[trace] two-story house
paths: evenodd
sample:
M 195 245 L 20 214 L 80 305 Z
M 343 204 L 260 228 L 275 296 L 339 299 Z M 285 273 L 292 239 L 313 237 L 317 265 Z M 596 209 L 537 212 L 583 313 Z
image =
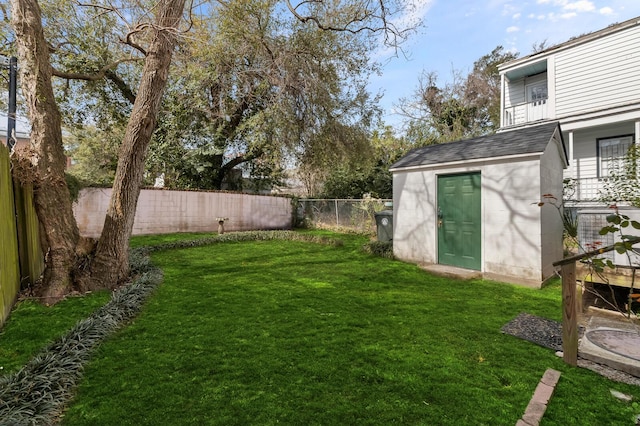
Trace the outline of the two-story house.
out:
M 592 33 L 574 38 L 566 42 L 528 56 L 503 64 L 499 68 L 501 79 L 501 131 L 511 130 L 547 121 L 559 121 L 567 148 L 568 166 L 564 173 L 565 182 L 564 207 L 573 209 L 578 218 L 579 238 L 584 247 L 595 243 L 607 245 L 613 242 L 614 235 L 602 236 L 597 232 L 606 224 L 606 215 L 610 213 L 605 203 L 599 201 L 601 191 L 611 171 L 619 167 L 630 146 L 640 142 L 640 16 Z M 628 263 L 619 255 L 611 253 L 611 257 L 619 264 Z M 640 210 L 629 209 L 625 212 L 640 219 Z

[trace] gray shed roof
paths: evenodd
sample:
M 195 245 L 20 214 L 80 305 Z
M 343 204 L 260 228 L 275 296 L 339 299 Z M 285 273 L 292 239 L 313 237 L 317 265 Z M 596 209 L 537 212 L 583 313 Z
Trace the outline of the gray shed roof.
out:
M 432 165 L 470 160 L 539 153 L 543 153 L 556 132 L 562 144 L 562 149 L 564 154 L 564 145 L 559 124 L 555 121 L 534 126 L 496 133 L 491 135 L 453 142 L 427 146 L 414 149 L 391 166 L 391 170 L 420 166 Z M 566 152 L 563 160 L 566 161 Z

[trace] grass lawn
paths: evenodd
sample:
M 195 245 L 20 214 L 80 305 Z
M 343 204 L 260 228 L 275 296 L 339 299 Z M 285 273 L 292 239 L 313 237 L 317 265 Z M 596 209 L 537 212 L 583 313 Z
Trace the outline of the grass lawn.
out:
M 14 308 L 8 320 L 0 330 L 0 375 L 17 371 L 32 357 L 51 341 L 57 337 L 61 336 L 77 322 L 85 318 L 109 300 L 110 292 L 104 291 L 90 294 L 80 297 L 70 297 L 52 307 L 46 307 L 33 300 L 27 300 L 19 301 Z
M 587 370 L 568 367 L 552 351 L 501 333 L 500 328 L 522 311 L 557 320 L 562 316 L 559 285 L 536 290 L 483 281 L 459 281 L 431 276 L 412 265 L 368 255 L 360 251 L 364 238 L 340 235 L 346 244 L 341 247 L 282 241 L 230 243 L 155 253 L 152 261 L 165 271 L 165 280 L 135 321 L 100 346 L 62 423 L 66 425 L 272 425 L 364 425 L 413 424 L 434 425 L 514 425 L 523 413 L 543 372 L 550 367 L 563 372 L 542 425 L 631 425 L 640 408 L 619 401 L 610 395 L 611 388 L 640 397 L 640 388 L 612 382 Z

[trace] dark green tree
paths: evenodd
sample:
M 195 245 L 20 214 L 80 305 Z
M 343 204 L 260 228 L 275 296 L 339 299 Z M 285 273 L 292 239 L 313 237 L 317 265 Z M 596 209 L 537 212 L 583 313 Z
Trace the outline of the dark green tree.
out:
M 154 174 L 165 173 L 165 182 L 168 186 L 219 189 L 233 171 L 240 169 L 264 182 L 280 180 L 285 165 L 307 162 L 335 161 L 334 157 L 348 155 L 359 150 L 364 139 L 353 136 L 365 132 L 377 113 L 376 100 L 367 93 L 366 84 L 368 76 L 377 67 L 368 60 L 373 45 L 370 38 L 348 31 L 330 32 L 301 22 L 284 13 L 276 1 L 243 0 L 218 11 L 214 26 L 210 21 L 194 22 L 195 37 L 184 41 L 176 59 L 172 81 L 169 86 L 153 150 L 164 154 L 149 157 L 148 167 Z M 166 155 L 171 149 L 181 155 L 168 155 L 180 161 L 169 162 Z
M 408 151 L 411 146 L 406 139 L 394 135 L 393 130 L 389 125 L 375 130 L 371 137 L 371 149 L 368 156 L 355 163 L 343 163 L 334 168 L 328 175 L 324 184 L 322 196 L 326 198 L 362 198 L 366 193 L 375 198 L 391 199 L 393 195 L 392 180 L 392 175 L 389 170 L 392 164 Z

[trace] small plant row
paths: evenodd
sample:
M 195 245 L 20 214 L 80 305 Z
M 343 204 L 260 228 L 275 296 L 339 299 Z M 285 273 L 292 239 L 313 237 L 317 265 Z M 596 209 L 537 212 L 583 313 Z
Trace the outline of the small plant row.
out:
M 54 424 L 57 416 L 61 413 L 82 375 L 82 371 L 93 352 L 103 340 L 137 315 L 145 301 L 162 280 L 162 271 L 152 266 L 148 257 L 136 250 L 131 253 L 131 262 L 132 272 L 136 277 L 133 283 L 114 292 L 110 301 L 87 318 L 77 323 L 68 333 L 49 345 L 17 372 L 0 378 L 0 425 L 31 425 Z
M 178 249 L 194 247 L 200 247 L 220 243 L 248 242 L 249 241 L 272 241 L 276 240 L 283 241 L 295 241 L 308 242 L 334 246 L 343 246 L 342 240 L 321 236 L 310 235 L 292 231 L 283 230 L 279 231 L 255 231 L 239 232 L 217 235 L 209 237 L 192 240 L 177 241 L 144 247 L 145 252 L 148 253 L 172 249 Z

